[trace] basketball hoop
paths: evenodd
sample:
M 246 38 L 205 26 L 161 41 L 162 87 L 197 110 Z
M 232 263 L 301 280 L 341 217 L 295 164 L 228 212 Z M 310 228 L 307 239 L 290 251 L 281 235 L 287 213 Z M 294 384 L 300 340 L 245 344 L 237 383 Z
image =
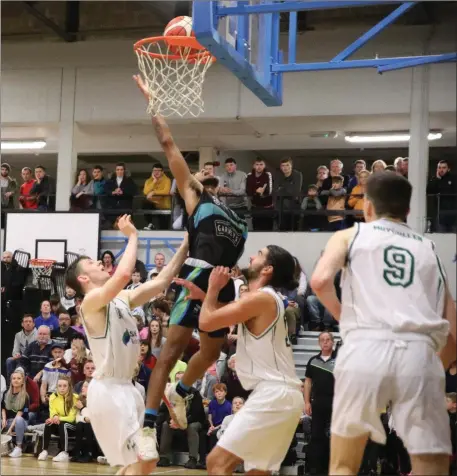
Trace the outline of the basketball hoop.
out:
M 146 82 L 150 97 L 148 109 L 148 114 L 165 116 L 176 115 L 181 117 L 188 115 L 195 117 L 199 116 L 204 110 L 204 103 L 202 95 L 205 74 L 215 59 L 203 46 L 199 44 L 195 37 L 181 36 L 163 36 L 143 39 L 134 44 L 134 50 L 138 59 L 139 68 Z
M 39 286 L 39 278 L 44 276 L 50 278 L 52 271 L 52 265 L 57 261 L 46 259 L 30 259 L 30 267 L 32 271 L 33 275 L 33 282 L 35 286 Z

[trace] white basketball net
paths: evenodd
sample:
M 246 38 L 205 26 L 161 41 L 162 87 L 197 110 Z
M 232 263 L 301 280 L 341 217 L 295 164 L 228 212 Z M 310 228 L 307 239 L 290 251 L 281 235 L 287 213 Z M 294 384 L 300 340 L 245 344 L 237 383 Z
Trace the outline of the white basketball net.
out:
M 171 47 L 167 43 L 159 41 L 143 44 L 136 51 L 139 67 L 149 89 L 150 99 L 148 109 L 148 114 L 167 116 L 176 115 L 181 117 L 189 115 L 195 117 L 199 116 L 204 111 L 203 84 L 206 72 L 212 63 L 211 58 L 208 54 L 202 53 L 195 55 L 189 55 L 196 50 L 182 47 L 178 49 Z M 151 57 L 148 53 L 158 53 L 162 57 Z M 178 59 L 171 59 L 172 55 L 181 57 Z
M 52 260 L 30 260 L 30 267 L 32 271 L 33 277 L 33 282 L 35 286 L 39 286 L 39 279 L 43 276 L 51 277 L 52 271 L 52 265 L 56 262 Z M 45 288 L 49 288 L 50 284 L 47 282 L 43 283 Z

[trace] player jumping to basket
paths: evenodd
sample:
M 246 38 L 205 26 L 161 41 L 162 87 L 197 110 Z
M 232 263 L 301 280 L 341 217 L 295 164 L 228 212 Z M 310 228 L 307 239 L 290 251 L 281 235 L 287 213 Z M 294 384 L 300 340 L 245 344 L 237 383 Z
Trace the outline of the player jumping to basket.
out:
M 128 243 L 119 265 L 112 277 L 105 271 L 101 262 L 82 256 L 69 266 L 66 275 L 66 284 L 77 292 L 85 295 L 81 308 L 81 314 L 96 367 L 96 371 L 88 390 L 88 407 L 94 432 L 104 454 L 111 465 L 123 467 L 118 474 L 149 474 L 155 467 L 158 456 L 156 445 L 147 440 L 138 438 L 142 425 L 145 410 L 143 398 L 132 383 L 132 378 L 139 359 L 140 343 L 136 322 L 130 310 L 144 304 L 168 287 L 186 259 L 188 248 L 187 236 L 167 267 L 162 270 L 155 280 L 145 283 L 131 291 L 123 290 L 130 280 L 136 260 L 138 238 L 137 231 L 128 216 L 124 215 L 119 221 L 119 229 L 128 239 Z
M 243 388 L 253 391 L 243 408 L 236 415 L 207 459 L 208 473 L 214 475 L 231 475 L 236 466 L 243 462 L 247 472 L 265 473 L 278 470 L 287 453 L 303 409 L 303 395 L 301 391 L 301 382 L 297 376 L 284 311 L 284 298 L 276 292 L 275 288 L 295 289 L 297 285 L 295 279 L 295 261 L 292 255 L 281 247 L 270 245 L 251 258 L 249 269 L 249 292 L 244 294 L 242 299 L 221 308 L 218 303 L 218 294 L 230 279 L 229 268 L 217 267 L 211 274 L 206 296 L 192 283 L 183 283 L 188 289 L 192 298 L 204 299 L 200 319 L 200 328 L 209 332 L 238 324 L 236 371 Z
M 247 234 L 247 223 L 217 198 L 218 179 L 204 174 L 192 175 L 186 162 L 173 139 L 168 126 L 162 116 L 154 116 L 152 121 L 158 140 L 164 151 L 189 216 L 188 224 L 189 240 L 189 255 L 178 277 L 191 281 L 206 292 L 210 275 L 213 268 L 220 265 L 231 268 L 235 266 L 243 252 Z M 169 373 L 188 344 L 194 329 L 199 327 L 198 317 L 201 303 L 198 299 L 188 299 L 188 291 L 182 287 L 177 294 L 177 298 L 170 317 L 170 328 L 167 335 L 167 340 L 162 350 L 149 383 L 143 438 L 150 438 L 149 429 L 154 427 L 158 411 Z M 184 430 L 187 426 L 185 400 L 189 393 L 190 387 L 219 357 L 227 329 L 220 328 L 213 332 L 200 332 L 200 350 L 192 357 L 182 378 L 178 384 L 169 387 L 166 395 L 170 404 L 170 412 L 177 425 Z M 234 281 L 230 279 L 220 291 L 218 300 L 222 303 L 229 303 L 235 299 Z M 135 81 L 145 97 L 149 99 L 148 89 L 140 76 L 134 76 Z
M 379 414 L 391 402 L 394 425 L 410 455 L 413 473 L 419 475 L 447 475 L 451 445 L 448 416 L 446 410 L 443 362 L 445 366 L 456 359 L 456 308 L 448 289 L 442 265 L 431 241 L 410 229 L 404 222 L 409 210 L 412 188 L 407 179 L 388 172 L 371 175 L 366 185 L 364 212 L 365 221 L 350 229 L 338 232 L 331 237 L 311 279 L 311 286 L 322 303 L 339 322 L 344 343 L 339 351 L 334 372 L 335 384 L 331 430 L 331 452 L 330 475 L 357 475 L 368 439 L 384 445 L 386 437 Z M 341 304 L 335 293 L 334 277 L 343 268 Z M 437 357 L 440 350 L 443 363 Z

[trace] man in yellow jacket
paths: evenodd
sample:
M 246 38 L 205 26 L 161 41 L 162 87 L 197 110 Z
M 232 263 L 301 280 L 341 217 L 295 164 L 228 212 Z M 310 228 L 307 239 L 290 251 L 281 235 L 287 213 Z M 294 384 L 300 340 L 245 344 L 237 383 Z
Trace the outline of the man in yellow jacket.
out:
M 145 198 L 144 208 L 147 210 L 171 210 L 171 199 L 170 195 L 171 185 L 171 180 L 164 173 L 163 167 L 159 162 L 153 165 L 151 177 L 145 181 L 143 191 Z M 170 215 L 166 214 L 164 215 L 156 215 L 158 225 L 160 229 L 168 229 L 169 227 Z M 145 230 L 151 230 L 155 228 L 153 222 L 154 215 L 145 215 L 149 223 L 145 228 Z

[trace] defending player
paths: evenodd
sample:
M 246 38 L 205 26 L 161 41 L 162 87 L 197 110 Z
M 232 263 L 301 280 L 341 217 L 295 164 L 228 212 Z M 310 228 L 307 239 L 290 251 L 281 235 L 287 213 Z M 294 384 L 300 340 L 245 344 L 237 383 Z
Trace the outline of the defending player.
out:
M 241 383 L 245 389 L 253 391 L 243 408 L 236 415 L 212 452 L 208 455 L 207 464 L 209 475 L 231 475 L 238 464 L 244 461 L 246 471 L 255 471 L 262 474 L 272 471 L 278 471 L 286 455 L 299 421 L 304 405 L 301 383 L 296 374 L 292 350 L 288 337 L 287 323 L 285 318 L 283 297 L 276 292 L 275 288 L 295 289 L 298 284 L 294 279 L 295 261 L 291 254 L 282 248 L 272 245 L 259 251 L 258 255 L 251 258 L 249 269 L 249 292 L 244 294 L 242 299 L 220 308 L 218 304 L 218 294 L 230 278 L 228 268 L 217 267 L 211 274 L 206 296 L 191 283 L 183 283 L 190 291 L 192 297 L 204 298 L 200 319 L 200 327 L 207 332 L 238 324 L 236 371 Z
M 366 223 L 357 224 L 355 228 L 338 232 L 332 236 L 311 280 L 311 286 L 322 303 L 339 322 L 344 344 L 339 351 L 335 369 L 335 394 L 333 404 L 330 475 L 354 475 L 358 473 L 367 439 L 384 444 L 386 436 L 378 415 L 392 401 L 392 414 L 396 429 L 411 457 L 413 475 L 447 475 L 451 450 L 448 418 L 445 403 L 443 366 L 437 354 L 441 350 L 444 364 L 450 363 L 456 357 L 456 308 L 448 290 L 442 265 L 431 241 L 411 230 L 404 222 L 409 210 L 412 188 L 405 178 L 386 172 L 371 176 L 366 185 L 364 212 Z M 343 268 L 342 303 L 337 299 L 333 282 L 336 273 Z
M 119 229 L 128 239 L 128 243 L 119 265 L 112 277 L 104 270 L 102 263 L 83 256 L 69 266 L 66 276 L 66 284 L 78 292 L 85 295 L 81 308 L 81 314 L 96 367 L 96 371 L 88 391 L 88 408 L 94 433 L 109 463 L 124 466 L 118 474 L 148 474 L 154 469 L 158 456 L 156 446 L 144 440 L 138 441 L 138 434 L 141 429 L 144 415 L 144 403 L 141 395 L 131 382 L 138 361 L 140 344 L 136 321 L 132 316 L 131 309 L 142 305 L 167 288 L 187 257 L 188 244 L 187 236 L 167 267 L 163 269 L 155 280 L 145 283 L 131 291 L 123 290 L 130 280 L 136 259 L 137 247 L 137 231 L 128 216 L 124 215 L 119 221 Z M 148 460 L 140 464 L 138 460 Z
M 188 224 L 189 240 L 189 257 L 181 270 L 180 277 L 190 281 L 206 291 L 211 270 L 217 265 L 233 268 L 242 254 L 247 236 L 247 224 L 217 198 L 218 178 L 199 175 L 200 182 L 190 171 L 186 162 L 174 141 L 165 120 L 157 115 L 152 120 L 156 135 L 166 155 L 170 169 L 176 180 L 180 194 L 184 201 L 189 218 Z M 150 379 L 147 397 L 144 438 L 148 438 L 148 428 L 154 427 L 161 400 L 169 374 L 176 362 L 187 346 L 194 329 L 199 327 L 198 316 L 201 303 L 198 299 L 188 300 L 187 289 L 181 289 L 172 311 L 167 339 Z M 200 349 L 189 362 L 186 372 L 177 386 L 170 386 L 167 394 L 173 419 L 183 430 L 187 427 L 185 399 L 189 394 L 189 387 L 218 359 L 227 329 L 220 328 L 214 332 L 200 333 Z M 219 294 L 219 302 L 226 303 L 233 301 L 235 297 L 234 280 L 229 280 Z M 148 90 L 139 76 L 134 76 L 135 82 L 148 100 Z

